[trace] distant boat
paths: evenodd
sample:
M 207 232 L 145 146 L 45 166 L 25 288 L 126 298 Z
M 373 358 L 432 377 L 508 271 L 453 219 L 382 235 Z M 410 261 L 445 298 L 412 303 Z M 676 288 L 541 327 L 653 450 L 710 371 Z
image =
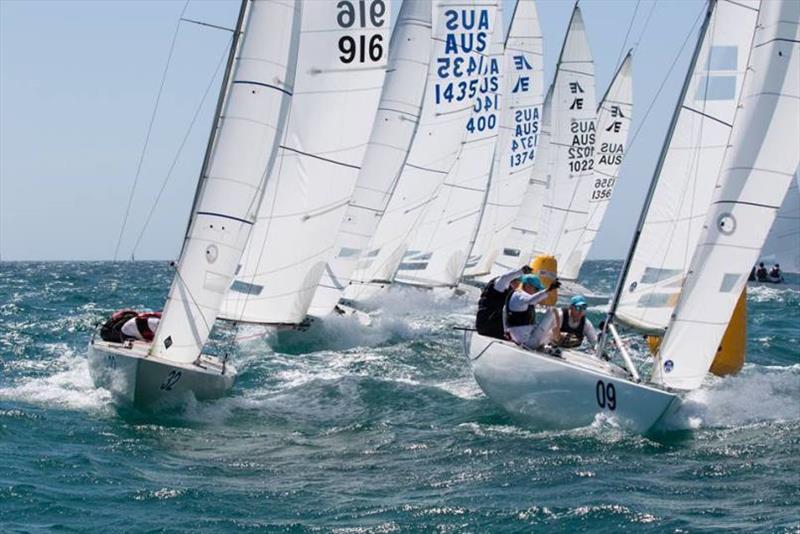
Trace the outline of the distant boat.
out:
M 648 432 L 678 404 L 681 394 L 700 387 L 710 369 L 744 287 L 748 273 L 763 244 L 800 159 L 795 149 L 800 143 L 800 72 L 798 23 L 800 19 L 800 4 L 791 0 L 734 3 L 711 0 L 663 150 L 601 336 L 597 354 L 603 350 L 607 334 L 613 338 L 625 363 L 623 368 L 587 354 L 566 349 L 559 358 L 543 352 L 526 350 L 509 342 L 472 333 L 467 348 L 475 378 L 487 395 L 519 418 L 554 427 L 588 426 L 598 416 L 611 416 L 635 431 Z M 692 139 L 681 136 L 687 96 L 726 97 L 734 90 L 736 114 L 729 117 L 724 147 L 716 172 L 699 177 L 716 185 L 716 194 L 707 201 L 702 229 L 691 254 L 685 282 L 678 285 L 678 298 L 648 380 L 642 381 L 616 330 L 614 323 L 622 292 L 629 289 L 626 284 L 657 189 L 676 141 Z M 748 50 L 735 72 L 746 72 L 741 90 L 736 90 L 735 80 L 714 83 L 707 74 L 696 75 L 696 68 L 711 70 L 736 62 L 736 47 L 727 40 L 741 32 L 739 43 Z

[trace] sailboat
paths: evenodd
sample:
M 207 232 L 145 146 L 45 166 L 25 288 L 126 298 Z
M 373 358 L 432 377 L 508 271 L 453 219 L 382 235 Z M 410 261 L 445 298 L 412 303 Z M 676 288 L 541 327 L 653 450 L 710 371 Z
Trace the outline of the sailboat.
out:
M 763 262 L 768 266 L 779 263 L 782 274 L 800 275 L 800 171 L 798 171 L 792 184 L 787 192 L 759 257 L 759 261 Z M 800 289 L 800 285 L 793 280 L 785 278 L 780 287 L 788 287 L 794 289 Z M 765 282 L 750 281 L 748 285 L 761 285 Z M 774 283 L 766 282 L 774 287 Z
M 286 121 L 294 83 L 300 21 L 300 4 L 242 1 L 187 231 L 165 307 L 152 343 L 133 341 L 115 343 L 92 338 L 88 353 L 91 375 L 96 386 L 108 389 L 118 398 L 136 405 L 148 405 L 162 401 L 183 400 L 189 394 L 200 400 L 220 397 L 233 386 L 238 370 L 224 358 L 202 353 L 236 270 L 264 194 L 266 177 L 274 164 L 279 136 Z
M 472 334 L 468 349 L 476 380 L 488 396 L 516 416 L 553 426 L 572 427 L 588 425 L 599 415 L 613 416 L 622 424 L 638 432 L 647 432 L 679 404 L 680 394 L 700 387 L 710 368 L 752 265 L 762 246 L 800 158 L 795 148 L 800 144 L 800 35 L 800 4 L 791 0 L 738 3 L 711 0 L 671 126 L 626 260 L 624 264 L 597 349 L 600 355 L 610 334 L 626 364 L 624 368 L 572 350 L 563 351 L 561 358 L 523 349 L 508 342 Z M 729 135 L 724 139 L 723 161 L 716 173 L 704 176 L 716 186 L 691 258 L 689 270 L 648 381 L 643 383 L 613 323 L 647 216 L 684 113 L 687 95 L 709 96 L 706 88 L 713 86 L 719 97 L 734 93 L 739 108 L 729 120 Z M 716 38 L 742 27 L 749 52 L 734 69 L 746 72 L 740 91 L 725 81 L 721 87 L 694 72 L 699 65 L 718 66 Z M 722 54 L 733 54 L 738 50 L 729 48 Z

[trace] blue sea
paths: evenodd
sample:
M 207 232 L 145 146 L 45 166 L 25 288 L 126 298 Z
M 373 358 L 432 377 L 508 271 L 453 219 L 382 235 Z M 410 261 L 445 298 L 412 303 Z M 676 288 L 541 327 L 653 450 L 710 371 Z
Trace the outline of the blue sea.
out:
M 0 531 L 205 532 L 241 530 L 287 532 L 557 532 L 634 530 L 648 532 L 800 532 L 800 291 L 760 286 L 749 291 L 748 363 L 739 376 L 712 380 L 691 395 L 655 438 L 631 434 L 607 419 L 573 430 L 552 431 L 517 424 L 483 395 L 471 376 L 456 326 L 471 324 L 475 302 L 419 292 L 396 292 L 383 297 L 369 327 L 339 316 L 322 322 L 306 332 L 287 332 L 235 345 L 223 329 L 215 334 L 214 351 L 228 351 L 242 374 L 230 395 L 218 401 L 190 403 L 167 412 L 147 412 L 115 406 L 108 392 L 94 388 L 87 372 L 86 347 L 95 324 L 120 307 L 161 309 L 172 274 L 167 263 L 0 263 Z M 586 285 L 600 292 L 610 292 L 619 262 L 589 262 L 581 275 Z

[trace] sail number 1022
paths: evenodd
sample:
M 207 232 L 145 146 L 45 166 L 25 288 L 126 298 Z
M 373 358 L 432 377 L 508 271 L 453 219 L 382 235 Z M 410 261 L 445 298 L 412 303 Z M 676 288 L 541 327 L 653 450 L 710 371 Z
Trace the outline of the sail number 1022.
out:
M 607 408 L 612 411 L 614 411 L 616 407 L 616 393 L 614 384 L 612 383 L 605 384 L 602 380 L 598 380 L 596 386 L 596 398 L 598 405 L 602 408 Z
M 344 29 L 373 27 L 378 28 L 382 27 L 386 21 L 387 6 L 384 0 L 340 0 L 336 5 L 338 10 L 337 21 L 339 27 Z M 354 61 L 361 63 L 380 61 L 384 54 L 383 37 L 380 33 L 370 35 L 345 35 L 339 38 L 338 47 L 340 54 L 339 58 L 342 63 L 348 64 Z

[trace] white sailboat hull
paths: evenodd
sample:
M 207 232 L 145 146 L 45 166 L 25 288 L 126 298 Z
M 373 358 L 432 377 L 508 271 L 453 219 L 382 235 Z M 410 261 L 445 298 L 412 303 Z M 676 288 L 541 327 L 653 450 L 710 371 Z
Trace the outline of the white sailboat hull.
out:
M 148 344 L 141 343 L 123 344 L 93 340 L 89 346 L 88 358 L 90 374 L 95 385 L 109 390 L 117 400 L 125 404 L 141 407 L 179 404 L 193 396 L 198 400 L 209 400 L 222 397 L 233 386 L 237 373 L 235 367 L 229 364 L 225 364 L 218 358 L 204 354 L 198 363 L 178 363 L 147 355 Z
M 654 387 L 632 382 L 620 367 L 574 351 L 563 351 L 562 358 L 523 349 L 512 343 L 468 332 L 465 343 L 476 380 L 487 396 L 515 417 L 525 422 L 549 428 L 576 428 L 590 425 L 599 415 L 613 418 L 623 426 L 639 433 L 645 433 L 654 428 L 658 421 L 677 404 L 678 395 Z
M 559 289 L 559 301 L 562 302 L 567 303 L 572 296 L 578 295 L 582 295 L 588 304 L 593 306 L 600 305 L 606 305 L 609 301 L 609 296 L 595 293 L 576 281 L 566 280 L 560 280 L 561 286 Z

